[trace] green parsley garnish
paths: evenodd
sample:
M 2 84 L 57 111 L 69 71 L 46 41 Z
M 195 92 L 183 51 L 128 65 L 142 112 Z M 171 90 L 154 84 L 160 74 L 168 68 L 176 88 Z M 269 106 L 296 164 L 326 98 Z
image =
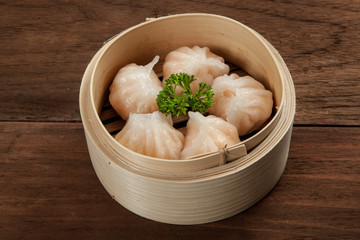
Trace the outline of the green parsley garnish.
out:
M 190 87 L 191 83 L 196 80 L 193 75 L 191 76 L 185 73 L 179 73 L 177 74 L 173 74 L 168 78 L 165 81 L 163 88 L 159 93 L 156 100 L 160 112 L 164 113 L 166 115 L 171 115 L 175 117 L 179 117 L 180 115 L 185 114 L 189 111 L 197 111 L 203 114 L 207 111 L 210 106 L 214 103 L 213 99 L 214 93 L 212 90 L 212 87 L 203 82 L 199 83 L 199 89 L 193 94 Z M 178 96 L 175 90 L 178 86 L 183 89 Z

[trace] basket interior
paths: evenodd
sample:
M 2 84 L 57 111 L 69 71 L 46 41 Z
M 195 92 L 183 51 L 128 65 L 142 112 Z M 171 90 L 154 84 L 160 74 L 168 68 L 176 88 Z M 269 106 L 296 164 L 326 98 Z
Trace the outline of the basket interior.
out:
M 224 58 L 226 62 L 230 67 L 232 73 L 236 73 L 240 75 L 250 75 L 264 85 L 266 89 L 272 91 L 274 98 L 273 114 L 263 128 L 257 132 L 241 137 L 245 145 L 247 150 L 254 148 L 269 134 L 279 118 L 282 104 L 283 85 L 279 69 L 272 52 L 268 48 L 265 40 L 258 36 L 254 31 L 235 21 L 222 17 L 202 15 L 191 15 L 181 16 L 177 16 L 154 20 L 138 25 L 123 32 L 116 36 L 104 50 L 95 65 L 90 82 L 90 104 L 96 116 L 92 123 L 100 139 L 99 144 L 105 144 L 113 149 L 115 154 L 119 154 L 125 159 L 129 159 L 138 165 L 144 165 L 155 168 L 161 165 L 160 169 L 174 169 L 173 164 L 184 164 L 183 170 L 187 171 L 188 162 L 181 160 L 174 160 L 168 161 L 137 154 L 123 147 L 112 137 L 121 130 L 125 122 L 112 108 L 108 101 L 109 87 L 119 69 L 130 63 L 135 63 L 139 65 L 144 65 L 151 61 L 156 55 L 160 55 L 160 62 L 155 65 L 154 71 L 162 78 L 162 66 L 161 62 L 169 52 L 183 46 L 194 47 L 192 46 L 208 47 L 214 53 Z M 174 122 L 176 128 L 182 130 L 186 124 L 186 120 L 177 122 L 177 118 Z M 203 168 L 200 166 L 195 169 Z
M 110 92 L 107 90 L 105 97 L 104 103 L 99 114 L 102 123 L 105 127 L 109 134 L 114 137 L 124 126 L 127 120 L 122 119 L 116 112 L 111 105 L 108 98 Z M 173 118 L 174 127 L 185 135 L 186 130 L 187 118 L 181 117 L 177 118 Z M 226 61 L 225 63 L 230 66 L 230 71 L 229 76 L 231 73 L 235 73 L 240 76 L 245 76 L 250 74 L 241 68 L 231 63 Z M 162 68 L 163 62 L 159 62 L 154 68 L 155 71 L 161 82 L 163 78 L 162 72 Z M 253 136 L 259 132 L 255 131 L 251 133 L 243 136 L 239 136 L 241 141 L 245 141 Z M 267 125 L 276 114 L 277 108 L 273 107 L 272 113 L 268 120 L 266 121 L 260 129 Z

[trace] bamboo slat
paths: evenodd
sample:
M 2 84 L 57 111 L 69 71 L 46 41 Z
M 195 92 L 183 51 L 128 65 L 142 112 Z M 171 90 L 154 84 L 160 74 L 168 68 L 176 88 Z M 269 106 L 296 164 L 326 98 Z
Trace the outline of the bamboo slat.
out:
M 111 196 L 126 208 L 144 217 L 163 222 L 177 224 L 194 224 L 215 221 L 231 216 L 251 206 L 263 197 L 273 188 L 283 172 L 287 159 L 295 110 L 295 92 L 290 73 L 280 55 L 266 40 L 253 30 L 236 21 L 222 16 L 206 14 L 181 14 L 156 19 L 140 24 L 121 33 L 107 42 L 95 55 L 85 71 L 80 92 L 80 109 L 89 151 L 94 168 L 100 180 Z M 188 160 L 169 160 L 147 157 L 128 150 L 116 142 L 104 125 L 100 116 L 108 93 L 107 89 L 117 70 L 128 63 L 133 62 L 143 64 L 157 54 L 163 59 L 166 53 L 181 46 L 192 46 L 194 45 L 207 46 L 217 54 L 248 72 L 274 93 L 276 112 L 271 121 L 261 130 L 242 143 L 228 148 L 229 155 L 237 156 L 224 165 L 219 165 L 220 152 L 215 152 Z

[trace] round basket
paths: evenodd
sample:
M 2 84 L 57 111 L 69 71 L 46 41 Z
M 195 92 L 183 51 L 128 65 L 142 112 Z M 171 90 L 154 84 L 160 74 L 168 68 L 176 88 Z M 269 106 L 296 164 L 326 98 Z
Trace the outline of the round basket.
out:
M 207 14 L 181 14 L 149 20 L 122 32 L 105 43 L 92 59 L 84 74 L 80 91 L 80 109 L 87 143 L 92 163 L 98 177 L 105 188 L 114 199 L 131 211 L 144 217 L 162 222 L 177 224 L 194 224 L 210 222 L 226 218 L 242 211 L 254 204 L 267 194 L 275 185 L 285 168 L 290 144 L 292 126 L 295 112 L 295 92 L 290 73 L 278 52 L 261 36 L 253 30 L 234 20 L 222 16 Z M 129 63 L 146 64 L 157 54 L 163 60 L 167 53 L 182 46 L 196 46 L 208 46 L 216 54 L 222 57 L 228 62 L 243 69 L 273 92 L 275 104 L 272 117 L 261 130 L 247 137 L 241 143 L 223 150 L 206 154 L 185 160 L 170 160 L 148 157 L 134 152 L 124 147 L 115 140 L 101 119 L 101 115 L 109 94 L 108 88 L 119 69 Z

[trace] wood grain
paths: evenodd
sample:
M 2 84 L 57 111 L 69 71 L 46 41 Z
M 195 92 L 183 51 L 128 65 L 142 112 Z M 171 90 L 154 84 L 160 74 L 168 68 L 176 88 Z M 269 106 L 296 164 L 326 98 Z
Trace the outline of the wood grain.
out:
M 351 0 L 293 1 L 278 0 L 272 1 L 193 0 L 131 1 L 77 1 L 69 0 L 15 1 L 5 0 L 0 2 L 0 130 L 0 239 L 234 239 L 359 239 L 360 233 L 360 131 L 359 127 L 360 111 L 359 77 L 360 73 L 360 2 Z M 139 217 L 125 209 L 114 201 L 104 189 L 95 174 L 88 155 L 79 113 L 78 96 L 82 75 L 89 61 L 105 40 L 127 28 L 144 21 L 146 17 L 155 17 L 186 12 L 203 12 L 224 15 L 244 23 L 264 36 L 282 55 L 292 74 L 297 92 L 297 111 L 289 158 L 284 174 L 273 191 L 259 203 L 242 213 L 225 220 L 204 225 L 184 226 L 162 224 Z
M 188 239 L 194 237 L 201 239 L 325 239 L 356 239 L 360 233 L 360 128 L 325 127 L 321 128 L 309 127 L 295 127 L 292 140 L 288 163 L 284 174 L 275 189 L 259 203 L 242 213 L 228 219 L 214 223 L 190 226 L 179 226 L 159 223 L 142 218 L 128 211 L 111 198 L 101 185 L 94 172 L 88 155 L 81 123 L 0 123 L 0 204 L 0 239 L 75 239 Z
M 78 94 L 82 75 L 88 62 L 105 40 L 127 28 L 144 21 L 146 17 L 154 17 L 187 12 L 204 12 L 224 15 L 236 19 L 257 31 L 270 41 L 284 58 L 292 73 L 298 95 L 296 124 L 336 125 L 359 126 L 360 112 L 359 80 L 360 44 L 358 40 L 360 35 L 360 3 L 356 1 L 324 1 L 318 2 L 298 1 L 294 3 L 286 1 L 258 1 L 254 3 L 246 1 L 158 1 L 150 3 L 145 1 L 62 1 L 56 2 L 45 0 L 36 2 L 32 1 L 2 1 L 0 6 L 2 17 L 0 24 L 1 37 L 0 42 L 0 101 L 4 104 L 0 106 L 0 120 L 31 121 L 79 121 Z

